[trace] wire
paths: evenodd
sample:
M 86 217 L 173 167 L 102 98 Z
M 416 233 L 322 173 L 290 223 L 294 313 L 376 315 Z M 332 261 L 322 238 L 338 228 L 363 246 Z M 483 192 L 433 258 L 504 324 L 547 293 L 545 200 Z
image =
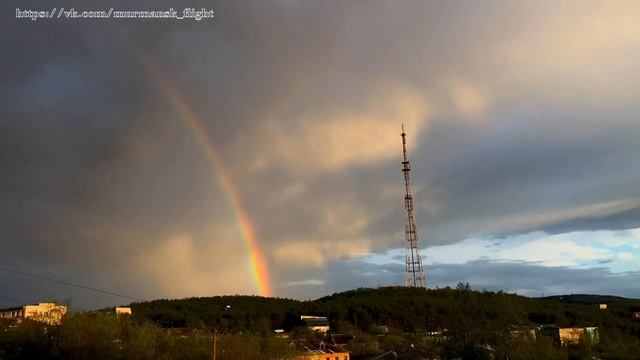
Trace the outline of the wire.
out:
M 26 300 L 22 300 L 14 298 L 4 296 L 0 296 L 0 299 L 5 300 L 6 300 L 18 303 L 27 303 L 27 301 Z
M 25 272 L 3 267 L 0 267 L 0 270 L 13 273 L 38 279 L 52 282 L 64 285 L 78 288 L 86 290 L 104 294 L 118 297 L 125 298 L 137 301 L 146 301 L 146 300 L 114 292 L 91 287 L 73 283 L 55 279 L 35 274 Z

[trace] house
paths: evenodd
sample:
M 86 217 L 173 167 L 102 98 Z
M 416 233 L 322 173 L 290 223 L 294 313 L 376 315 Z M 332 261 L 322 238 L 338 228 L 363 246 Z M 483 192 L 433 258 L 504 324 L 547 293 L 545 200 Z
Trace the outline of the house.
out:
M 115 309 L 116 315 L 120 316 L 123 315 L 128 315 L 128 316 L 132 315 L 132 311 L 130 307 L 116 307 Z
M 61 322 L 63 317 L 67 311 L 67 307 L 63 305 L 58 305 L 54 303 L 41 303 L 37 304 L 33 304 L 12 308 L 0 309 L 0 319 L 14 319 L 20 321 L 23 319 L 30 319 L 52 325 L 59 325 Z
M 584 328 L 559 328 L 559 337 L 561 345 L 575 345 L 579 344 L 584 334 Z
M 575 345 L 579 344 L 583 341 L 587 341 L 594 344 L 599 342 L 599 332 L 597 327 L 588 327 L 560 328 L 556 326 L 546 326 L 542 328 L 542 332 L 546 335 L 552 337 L 555 341 L 564 346 L 569 345 Z
M 640 320 L 640 311 L 636 311 L 633 313 L 633 317 Z
M 326 349 L 314 349 L 306 348 L 305 353 L 296 357 L 296 360 L 350 360 L 350 352 L 336 352 L 332 350 Z
M 599 309 L 602 310 L 606 310 L 608 306 L 606 303 L 602 303 L 600 304 L 599 305 Z
M 336 346 L 330 342 L 325 342 L 325 340 L 318 341 L 308 340 L 295 340 L 291 342 L 291 346 L 300 354 L 294 359 L 299 360 L 350 360 L 350 353 L 342 348 L 341 346 Z
M 309 328 L 314 331 L 317 331 L 322 333 L 326 333 L 330 330 L 329 323 L 328 319 L 326 317 L 318 316 L 302 315 L 300 318 L 306 325 Z

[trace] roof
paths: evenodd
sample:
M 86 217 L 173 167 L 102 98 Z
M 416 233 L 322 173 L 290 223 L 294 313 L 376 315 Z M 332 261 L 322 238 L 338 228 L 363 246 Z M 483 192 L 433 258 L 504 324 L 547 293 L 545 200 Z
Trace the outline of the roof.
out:
M 4 308 L 0 309 L 0 312 L 15 311 L 19 310 L 23 310 L 24 306 L 20 306 L 16 307 Z
M 0 312 L 11 311 L 22 310 L 26 308 L 28 306 L 33 306 L 38 307 L 46 305 L 50 305 L 52 307 L 67 307 L 64 305 L 59 305 L 55 303 L 51 303 L 47 302 L 45 303 L 29 304 L 25 304 L 20 306 L 0 309 Z
M 327 326 L 329 325 L 329 321 L 326 317 L 314 316 L 303 316 L 305 315 L 301 316 L 301 320 L 305 322 L 308 326 Z
M 334 351 L 330 349 L 313 349 L 305 346 L 305 350 L 306 350 L 308 354 L 330 354 L 343 353 L 339 351 Z

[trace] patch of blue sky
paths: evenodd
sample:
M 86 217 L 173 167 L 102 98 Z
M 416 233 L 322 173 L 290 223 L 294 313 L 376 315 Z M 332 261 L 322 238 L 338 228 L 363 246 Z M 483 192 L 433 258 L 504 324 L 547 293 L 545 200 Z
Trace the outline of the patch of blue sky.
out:
M 481 238 L 468 238 L 452 244 L 429 247 L 422 250 L 423 261 L 425 265 L 442 264 L 460 264 L 477 260 L 488 260 L 498 262 L 534 263 L 545 266 L 563 266 L 573 268 L 605 268 L 613 272 L 627 272 L 640 271 L 640 229 L 613 231 L 609 230 L 591 231 L 579 231 L 560 234 L 548 234 L 540 231 L 503 237 L 499 239 L 489 237 Z M 384 253 L 368 254 L 357 260 L 378 265 L 404 263 L 404 248 L 395 248 Z

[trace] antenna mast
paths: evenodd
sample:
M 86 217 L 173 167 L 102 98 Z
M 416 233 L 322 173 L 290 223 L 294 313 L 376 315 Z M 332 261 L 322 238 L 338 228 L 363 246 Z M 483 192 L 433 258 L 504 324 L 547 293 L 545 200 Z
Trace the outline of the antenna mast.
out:
M 419 250 L 419 246 L 417 233 L 417 229 L 414 218 L 413 209 L 413 200 L 410 188 L 410 162 L 408 158 L 406 146 L 406 136 L 403 124 L 402 126 L 403 162 L 402 160 L 405 186 L 405 201 L 406 219 L 405 228 L 406 250 L 406 274 L 405 285 L 411 287 L 426 287 L 426 282 Z

